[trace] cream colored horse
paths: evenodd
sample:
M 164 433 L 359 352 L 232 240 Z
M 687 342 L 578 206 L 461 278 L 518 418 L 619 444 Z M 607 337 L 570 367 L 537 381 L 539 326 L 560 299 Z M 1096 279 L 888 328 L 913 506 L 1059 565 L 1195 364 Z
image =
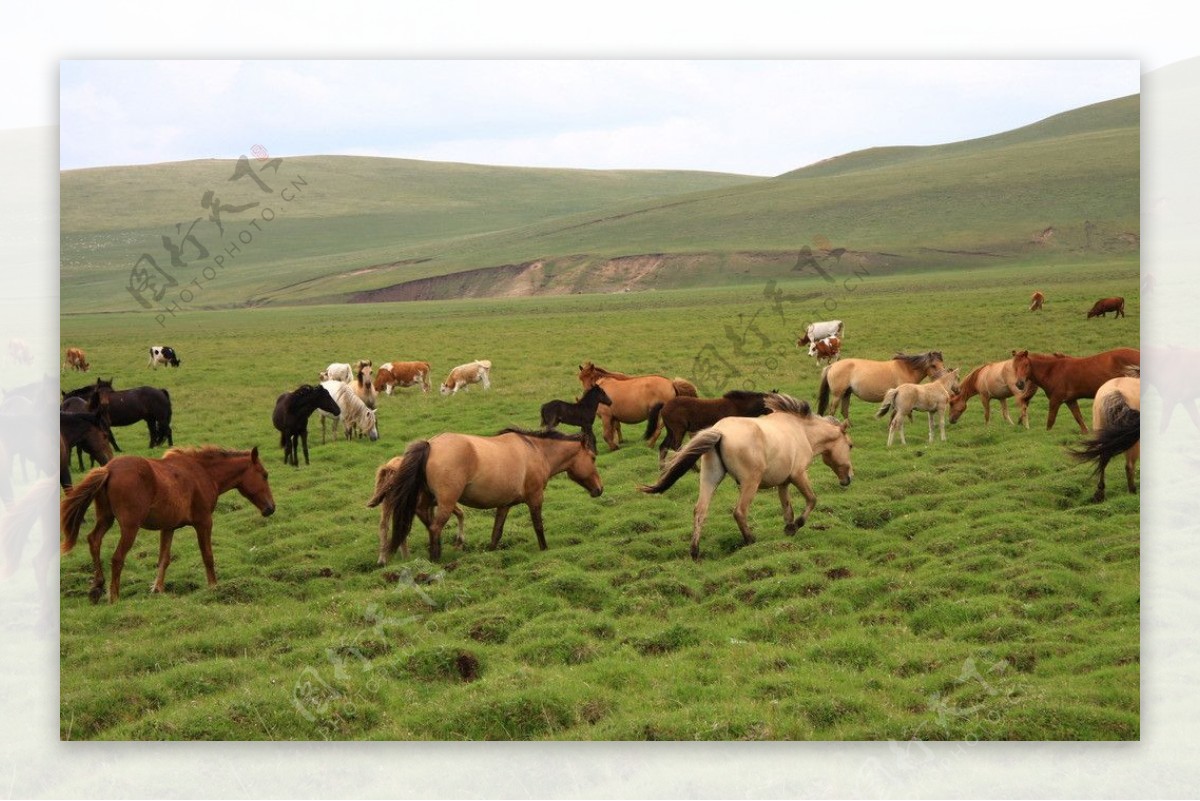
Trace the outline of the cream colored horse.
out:
M 1127 486 L 1130 493 L 1137 493 L 1134 476 L 1136 465 L 1140 455 L 1140 378 L 1123 376 L 1108 380 L 1097 390 L 1092 408 L 1093 437 L 1085 442 L 1083 449 L 1075 452 L 1078 458 L 1096 461 L 1097 488 L 1092 501 L 1099 502 L 1105 499 L 1105 470 L 1109 461 L 1121 453 L 1125 454 Z M 1133 374 L 1140 375 L 1140 369 Z
M 961 383 L 961 390 L 951 398 L 949 417 L 950 423 L 956 423 L 966 409 L 969 398 L 978 394 L 984 409 L 985 425 L 990 421 L 990 400 L 999 400 L 1003 418 L 1010 424 L 1014 424 L 1009 413 L 1007 399 L 1015 396 L 1021 423 L 1029 429 L 1028 404 L 1038 389 L 1029 379 L 1029 361 L 1023 360 L 1019 365 L 1014 358 L 981 365 L 966 376 Z
M 773 413 L 762 417 L 727 417 L 698 433 L 675 457 L 654 485 L 639 487 L 645 493 L 663 493 L 700 460 L 700 490 L 694 513 L 691 557 L 698 560 L 700 534 L 714 492 L 727 473 L 741 486 L 733 515 L 747 545 L 756 540 L 749 527 L 747 511 L 759 488 L 777 488 L 785 522 L 785 534 L 791 535 L 803 526 L 817 503 L 807 473 L 814 456 L 819 455 L 838 477 L 842 486 L 849 486 L 853 476 L 850 454 L 853 445 L 847 433 L 848 423 L 813 415 L 808 403 L 780 393 L 768 393 L 766 403 Z M 807 503 L 797 523 L 795 519 L 788 486 L 796 486 Z
M 945 420 L 951 397 L 960 391 L 957 368 L 946 372 L 928 384 L 903 384 L 887 391 L 875 416 L 879 418 L 891 412 L 887 445 L 892 446 L 896 431 L 899 431 L 902 444 L 907 444 L 904 433 L 904 420 L 915 410 L 929 412 L 929 443 L 934 441 L 933 422 L 935 412 L 940 418 L 941 441 L 946 441 Z
M 910 355 L 898 353 L 889 361 L 879 361 L 856 358 L 844 359 L 824 368 L 818 393 L 818 413 L 824 415 L 830 407 L 831 397 L 834 408 L 840 404 L 842 417 L 848 419 L 850 394 L 854 395 L 865 401 L 880 402 L 887 391 L 904 383 L 917 383 L 927 377 L 938 377 L 944 370 L 943 357 L 940 351 L 930 351 L 922 354 Z

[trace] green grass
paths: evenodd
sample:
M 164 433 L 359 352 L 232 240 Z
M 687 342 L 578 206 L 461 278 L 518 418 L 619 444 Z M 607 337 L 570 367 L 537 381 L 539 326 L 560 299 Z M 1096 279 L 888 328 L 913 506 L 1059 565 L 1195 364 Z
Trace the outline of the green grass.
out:
M 61 560 L 61 736 L 71 739 L 1133 739 L 1139 738 L 1139 503 L 1110 466 L 1108 501 L 1093 505 L 1091 472 L 1065 454 L 1080 436 L 1067 416 L 1046 432 L 1044 395 L 1033 402 L 1030 431 L 1007 426 L 997 414 L 986 428 L 976 401 L 943 442 L 926 443 L 919 414 L 906 446 L 885 447 L 886 427 L 868 403 L 852 400 L 855 482 L 844 490 L 821 463 L 810 470 L 819 503 L 806 528 L 785 537 L 775 492 L 762 492 L 750 509 L 757 542 L 745 547 L 730 514 L 736 487 L 721 485 L 702 537 L 699 563 L 687 556 L 696 481 L 686 477 L 664 496 L 642 496 L 635 486 L 656 476 L 657 453 L 638 442 L 642 426 L 625 426 L 626 446 L 598 457 L 606 492 L 595 500 L 561 476 L 549 484 L 544 514 L 549 550 L 540 552 L 523 506 L 510 513 L 500 550 L 488 552 L 491 513 L 468 509 L 465 552 L 446 542 L 440 565 L 428 562 L 422 528 L 414 528 L 411 559 L 376 567 L 378 513 L 366 507 L 377 467 L 412 440 L 448 430 L 487 434 L 512 424 L 534 426 L 541 402 L 577 396 L 576 365 L 589 359 L 617 369 L 694 377 L 705 345 L 733 360 L 725 329 L 756 319 L 768 343 L 752 337 L 740 362 L 745 382 L 814 399 L 820 371 L 792 342 L 803 324 L 828 315 L 846 320 L 846 355 L 885 359 L 897 350 L 941 349 L 949 365 L 969 369 L 1020 348 L 1083 354 L 1138 343 L 1137 265 L 1127 262 L 1064 267 L 1051 274 L 1015 267 L 867 276 L 830 294 L 818 280 L 781 282 L 787 300 L 777 315 L 759 286 L 592 296 L 190 312 L 160 328 L 148 314 L 65 314 L 62 343 L 84 347 L 97 374 L 126 387 L 150 383 L 172 392 L 176 443 L 261 447 L 279 511 L 266 520 L 235 493 L 220 499 L 213 534 L 219 585 L 209 590 L 190 529 L 178 533 L 163 596 L 150 595 L 158 537 L 142 531 L 125 566 L 121 601 L 114 606 L 89 604 L 90 561 L 82 545 Z M 328 361 L 429 359 L 439 380 L 451 366 L 476 357 L 494 361 L 493 388 L 446 398 L 409 389 L 381 399 L 380 440 L 321 444 L 317 421 L 310 466 L 285 468 L 270 416 L 276 394 L 313 379 Z M 178 370 L 146 369 L 144 350 L 152 341 L 175 345 L 184 363 Z M 1085 320 L 1084 313 L 1097 296 L 1124 294 L 1129 318 Z M 145 428 L 118 429 L 125 452 L 147 454 Z M 1034 285 L 1048 295 L 1043 314 L 1025 311 Z M 835 314 L 816 314 L 825 298 L 838 301 Z

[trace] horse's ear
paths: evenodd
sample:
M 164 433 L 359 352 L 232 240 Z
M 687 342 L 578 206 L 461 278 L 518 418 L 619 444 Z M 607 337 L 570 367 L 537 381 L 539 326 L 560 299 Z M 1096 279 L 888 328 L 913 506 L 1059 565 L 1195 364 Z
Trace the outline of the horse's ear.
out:
M 843 433 L 847 432 L 849 429 L 851 424 L 849 419 L 847 419 L 838 424 Z
M 251 462 L 255 463 L 259 462 L 259 455 L 257 446 L 253 446 L 251 453 Z

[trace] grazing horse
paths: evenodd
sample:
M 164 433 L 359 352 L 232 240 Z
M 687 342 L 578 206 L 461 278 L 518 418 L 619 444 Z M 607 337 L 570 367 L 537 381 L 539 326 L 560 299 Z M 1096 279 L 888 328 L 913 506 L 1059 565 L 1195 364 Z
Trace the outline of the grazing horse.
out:
M 309 451 L 307 441 L 307 431 L 308 421 L 312 413 L 319 409 L 333 416 L 340 416 L 341 412 L 340 408 L 325 386 L 316 386 L 304 384 L 293 391 L 281 394 L 278 398 L 272 416 L 272 422 L 281 435 L 280 444 L 284 451 L 284 463 L 298 467 L 298 443 L 302 448 L 306 466 L 309 464 Z
M 87 537 L 95 571 L 89 597 L 96 604 L 103 593 L 105 581 L 100 556 L 102 538 L 115 520 L 122 534 L 111 560 L 110 604 L 118 600 L 121 574 L 126 556 L 140 528 L 160 530 L 160 554 L 152 592 L 163 592 L 165 573 L 170 560 L 174 530 L 190 524 L 196 531 L 209 587 L 216 584 L 212 545 L 213 513 L 220 495 L 235 488 L 267 517 L 276 511 L 267 475 L 256 448 L 250 451 L 231 451 L 211 446 L 193 449 L 171 448 L 159 460 L 130 455 L 117 457 L 105 466 L 94 468 L 60 503 L 61 553 L 66 554 L 74 547 L 89 506 L 95 505 L 96 524 Z
M 1077 402 L 1082 398 L 1093 398 L 1102 384 L 1109 379 L 1125 375 L 1129 367 L 1140 367 L 1140 353 L 1137 349 L 1119 348 L 1086 357 L 1073 357 L 1060 354 L 1049 355 L 1021 352 L 1014 355 L 1014 367 L 1018 370 L 1025 369 L 1021 362 L 1028 362 L 1029 380 L 1044 391 L 1050 401 L 1046 430 L 1053 428 L 1060 405 L 1066 404 L 1084 434 L 1089 433 Z
M 852 479 L 851 450 L 853 445 L 846 431 L 850 423 L 812 415 L 809 403 L 778 393 L 770 393 L 765 402 L 773 413 L 759 418 L 729 417 L 696 434 L 686 447 L 677 454 L 654 485 L 639 487 L 642 492 L 658 494 L 667 490 L 699 460 L 701 465 L 699 495 L 694 511 L 691 557 L 698 560 L 700 533 L 714 492 L 728 472 L 741 487 L 733 515 L 747 545 L 755 541 L 746 513 L 759 488 L 777 488 L 783 512 L 785 534 L 791 535 L 804 524 L 817 503 L 807 472 L 814 456 L 819 454 L 838 477 L 842 486 L 848 486 Z M 806 504 L 799 520 L 795 521 L 788 485 L 793 485 L 805 496 Z
M 597 410 L 603 426 L 603 436 L 610 450 L 616 450 L 621 440 L 620 423 L 639 423 L 647 420 L 653 407 L 680 396 L 697 397 L 696 387 L 690 382 L 681 378 L 670 379 L 660 375 L 633 376 L 604 369 L 589 361 L 579 367 L 578 377 L 585 390 L 597 385 L 602 386 L 612 401 L 611 405 Z
M 1099 503 L 1105 499 L 1105 470 L 1109 461 L 1121 453 L 1125 454 L 1125 468 L 1128 490 L 1132 494 L 1137 492 L 1134 476 L 1136 463 L 1140 455 L 1140 377 L 1123 376 L 1108 380 L 1097 391 L 1092 409 L 1093 437 L 1085 441 L 1082 448 L 1072 451 L 1073 455 L 1082 461 L 1096 461 L 1095 474 L 1098 478 L 1098 485 L 1092 500 Z
M 946 441 L 945 428 L 946 415 L 952 396 L 960 391 L 957 368 L 948 371 L 927 384 L 903 384 L 887 391 L 875 417 L 879 418 L 891 413 L 888 429 L 887 446 L 893 445 L 895 433 L 899 431 L 902 444 L 907 445 L 904 432 L 904 421 L 914 410 L 927 411 L 929 424 L 929 443 L 934 441 L 934 414 L 938 414 L 940 425 L 940 439 Z
M 93 461 L 105 466 L 114 456 L 107 432 L 107 428 L 102 419 L 97 415 L 86 413 L 69 413 L 60 411 L 60 484 L 65 490 L 71 486 L 70 461 L 72 449 L 79 448 L 80 469 L 83 470 L 82 455 L 85 450 Z
M 732 416 L 755 417 L 769 414 L 770 410 L 765 402 L 768 393 L 739 390 L 733 390 L 718 398 L 699 398 L 680 396 L 655 406 L 650 410 L 644 439 L 653 444 L 665 426 L 667 434 L 659 448 L 660 466 L 665 463 L 668 450 L 679 450 L 686 434 L 693 434 L 714 424 L 721 419 Z
M 978 395 L 984 408 L 985 424 L 990 422 L 990 400 L 999 400 L 1003 417 L 1009 424 L 1013 424 L 1008 408 L 1007 398 L 1016 397 L 1020 420 L 1028 430 L 1028 402 L 1036 392 L 1036 387 L 1029 380 L 1027 361 L 1022 360 L 1018 369 L 1015 358 L 989 363 L 976 368 L 961 382 L 960 391 L 951 398 L 949 419 L 952 424 L 957 422 L 966 408 L 970 397 Z M 1012 356 L 1017 357 L 1015 349 Z
M 368 408 L 374 410 L 377 406 L 377 394 L 373 382 L 371 364 L 360 362 L 355 372 L 355 381 L 352 385 L 353 391 Z
M 431 387 L 431 368 L 429 362 L 402 362 L 397 361 L 384 363 L 380 366 L 375 378 L 374 387 L 377 392 L 385 392 L 391 396 L 394 387 L 421 386 L 423 393 L 428 393 Z
M 516 504 L 527 503 L 540 550 L 547 549 L 541 512 L 546 484 L 552 476 L 565 471 L 570 479 L 598 498 L 604 487 L 597 470 L 595 452 L 587 446 L 582 435 L 567 435 L 553 431 L 532 432 L 510 427 L 489 438 L 448 432 L 410 443 L 402 456 L 391 459 L 377 471 L 375 492 L 367 507 L 381 506 L 379 563 L 383 565 L 398 547 L 407 559 L 407 538 L 416 515 L 429 531 L 429 556 L 435 562 L 441 556 L 441 532 L 452 513 L 459 517 L 459 538 L 461 546 L 463 525 L 458 503 L 472 508 L 496 510 L 489 551 L 498 547 L 508 511 Z
M 322 382 L 333 380 L 349 383 L 352 379 L 353 373 L 351 367 L 348 363 L 330 363 L 326 369 L 320 372 L 319 379 Z
M 878 361 L 856 358 L 842 360 L 823 369 L 818 394 L 818 413 L 824 415 L 829 408 L 831 396 L 835 408 L 840 402 L 842 418 L 848 419 L 851 393 L 864 401 L 880 403 L 888 390 L 905 383 L 917 383 L 927 377 L 937 377 L 945 371 L 941 351 L 929 351 L 921 354 L 909 355 L 898 353 L 889 361 Z
M 490 372 L 492 365 L 491 360 L 476 360 L 472 362 L 460 365 L 452 369 L 440 388 L 440 393 L 444 395 L 455 394 L 462 389 L 473 383 L 481 383 L 485 390 L 490 389 Z
M 76 347 L 68 347 L 65 354 L 66 364 L 73 370 L 78 371 L 87 372 L 90 368 L 83 350 Z
M 1040 291 L 1036 291 L 1032 294 L 1029 310 L 1030 312 L 1042 310 L 1045 299 L 1044 294 Z
M 360 438 L 365 432 L 371 441 L 376 441 L 378 436 L 376 411 L 367 407 L 365 403 L 356 395 L 350 384 L 334 380 L 328 380 L 320 384 L 335 401 L 339 409 L 339 414 L 332 414 L 324 409 L 318 408 L 322 423 L 322 443 L 325 444 L 325 422 L 327 418 L 339 419 L 347 441 L 356 430 Z M 333 439 L 337 439 L 338 425 L 335 421 L 333 425 Z
M 1114 312 L 1114 319 L 1125 316 L 1125 301 L 1123 297 L 1111 297 L 1098 300 L 1087 313 L 1087 320 L 1097 316 L 1104 317 L 1109 312 Z
M 171 426 L 172 408 L 170 397 L 166 389 L 143 386 L 125 390 L 114 390 L 111 380 L 98 379 L 88 401 L 88 411 L 105 417 L 111 426 L 128 426 L 144 420 L 149 428 L 149 448 L 157 447 L 165 442 L 169 446 L 173 446 L 173 434 Z
M 596 451 L 596 443 L 593 426 L 599 405 L 611 405 L 611 400 L 602 387 L 596 385 L 589 389 L 574 403 L 558 400 L 553 400 L 543 405 L 540 410 L 541 421 L 543 429 L 552 430 L 561 422 L 581 427 L 581 432 L 592 449 Z

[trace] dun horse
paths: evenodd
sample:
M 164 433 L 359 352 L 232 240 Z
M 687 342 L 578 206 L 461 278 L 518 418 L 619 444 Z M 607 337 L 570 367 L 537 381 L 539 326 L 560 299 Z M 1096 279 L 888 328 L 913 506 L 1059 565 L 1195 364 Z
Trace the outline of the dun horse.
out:
M 462 537 L 462 517 L 457 505 L 496 510 L 489 551 L 498 546 L 509 509 L 521 503 L 528 505 L 540 550 L 546 550 L 542 513 L 545 487 L 552 476 L 565 471 L 569 478 L 597 498 L 603 491 L 602 480 L 596 469 L 596 453 L 586 445 L 583 435 L 567 435 L 552 431 L 535 432 L 509 428 L 490 438 L 448 432 L 410 443 L 403 456 L 393 458 L 377 470 L 375 492 L 367 507 L 381 506 L 379 563 L 383 565 L 398 547 L 406 559 L 408 555 L 407 540 L 415 515 L 428 529 L 430 560 L 441 559 L 441 531 L 452 514 L 458 515 L 460 545 Z
M 645 493 L 661 493 L 667 490 L 699 460 L 701 468 L 699 496 L 694 509 L 694 524 L 691 545 L 691 557 L 698 560 L 700 534 L 714 492 L 728 472 L 740 486 L 739 498 L 733 514 L 746 544 L 755 542 L 746 513 L 759 488 L 777 488 L 783 513 L 785 534 L 792 535 L 804 524 L 817 503 L 806 470 L 818 453 L 838 477 L 842 486 L 848 486 L 852 479 L 851 450 L 853 446 L 847 432 L 849 423 L 812 415 L 809 403 L 782 394 L 770 393 L 765 401 L 772 414 L 759 418 L 727 417 L 699 433 L 675 456 L 655 485 L 639 487 Z M 806 505 L 797 523 L 795 519 L 788 486 L 795 486 L 805 497 Z
M 298 467 L 298 445 L 302 448 L 306 466 L 309 464 L 309 451 L 307 441 L 307 429 L 310 416 L 319 409 L 333 416 L 340 416 L 340 407 L 324 386 L 316 386 L 304 384 L 291 392 L 281 394 L 278 398 L 272 416 L 273 425 L 281 434 L 280 444 L 284 451 L 284 462 Z
M 171 545 L 175 529 L 190 525 L 195 529 L 210 588 L 216 583 L 212 546 L 213 511 L 220 495 L 235 488 L 267 517 L 276 511 L 266 472 L 256 450 L 236 452 L 209 446 L 197 449 L 172 448 L 159 460 L 130 455 L 117 457 L 107 465 L 93 469 L 60 503 L 60 521 L 63 538 L 60 553 L 67 554 L 75 545 L 88 508 L 95 503 L 96 525 L 87 536 L 95 573 L 89 597 L 95 604 L 103 594 L 105 581 L 100 555 L 102 539 L 115 520 L 122 534 L 111 560 L 110 604 L 118 600 L 123 564 L 140 528 L 160 530 L 160 554 L 152 592 L 163 592 L 165 573 L 171 558 Z
M 599 385 L 589 389 L 574 403 L 558 400 L 553 400 L 543 405 L 540 411 L 541 422 L 544 429 L 553 429 L 561 422 L 581 427 L 581 431 L 592 450 L 596 450 L 596 443 L 593 426 L 599 405 L 611 405 L 611 399 Z
M 1132 494 L 1137 492 L 1134 475 L 1140 452 L 1140 378 L 1124 376 L 1108 380 L 1097 392 L 1092 410 L 1094 436 L 1085 442 L 1082 448 L 1072 451 L 1073 455 L 1082 461 L 1096 461 L 1095 474 L 1099 481 L 1092 500 L 1099 503 L 1105 499 L 1105 472 L 1108 462 L 1121 453 L 1125 454 L 1125 470 L 1128 490 Z
M 621 440 L 620 423 L 639 423 L 647 420 L 651 410 L 656 404 L 664 403 L 678 396 L 697 397 L 697 391 L 694 385 L 682 378 L 671 379 L 658 375 L 633 376 L 606 370 L 589 361 L 579 367 L 578 377 L 585 390 L 597 385 L 602 386 L 612 401 L 611 405 L 597 410 L 603 426 L 603 436 L 610 450 L 617 450 Z
M 667 434 L 660 446 L 660 466 L 665 463 L 668 450 L 678 450 L 682 445 L 684 436 L 712 426 L 721 419 L 732 416 L 757 417 L 771 413 L 765 402 L 768 393 L 734 390 L 718 398 L 697 398 L 682 396 L 654 406 L 650 411 L 644 439 L 653 444 L 665 426 Z
M 1022 362 L 1028 362 L 1029 379 L 1044 391 L 1049 399 L 1048 430 L 1053 427 L 1060 406 L 1066 403 L 1084 435 L 1088 432 L 1077 402 L 1082 398 L 1093 398 L 1102 384 L 1109 379 L 1125 375 L 1129 367 L 1140 367 L 1140 353 L 1137 349 L 1120 348 L 1085 357 L 1073 357 L 1058 353 L 1053 355 L 1033 354 L 1023 351 L 1014 356 L 1014 369 L 1025 369 Z
M 931 351 L 915 355 L 897 354 L 889 361 L 877 361 L 855 358 L 841 360 L 823 369 L 818 396 L 818 413 L 824 415 L 829 408 L 831 396 L 835 407 L 840 403 L 842 417 L 848 419 L 851 393 L 867 402 L 880 402 L 888 390 L 905 383 L 918 383 L 926 377 L 937 377 L 944 372 L 943 357 L 941 351 Z
M 961 390 L 951 398 L 949 421 L 955 424 L 966 409 L 968 400 L 975 395 L 979 396 L 984 409 L 985 423 L 990 422 L 990 402 L 994 399 L 999 400 L 1003 419 L 1013 425 L 1008 409 L 1007 398 L 1016 397 L 1020 422 L 1028 429 L 1028 403 L 1037 389 L 1029 380 L 1028 361 L 1021 361 L 1019 371 L 1014 357 L 1006 360 L 989 363 L 976 368 L 961 382 Z M 1017 356 L 1017 351 L 1013 351 L 1013 357 Z
M 940 425 L 940 439 L 946 441 L 945 428 L 946 415 L 952 396 L 960 391 L 958 369 L 946 372 L 928 384 L 903 384 L 888 391 L 874 417 L 879 418 L 891 413 L 888 429 L 887 446 L 893 445 L 895 433 L 899 431 L 902 444 L 907 445 L 904 432 L 904 421 L 914 411 L 924 411 L 928 413 L 929 429 L 928 442 L 934 442 L 934 414 L 938 414 Z

